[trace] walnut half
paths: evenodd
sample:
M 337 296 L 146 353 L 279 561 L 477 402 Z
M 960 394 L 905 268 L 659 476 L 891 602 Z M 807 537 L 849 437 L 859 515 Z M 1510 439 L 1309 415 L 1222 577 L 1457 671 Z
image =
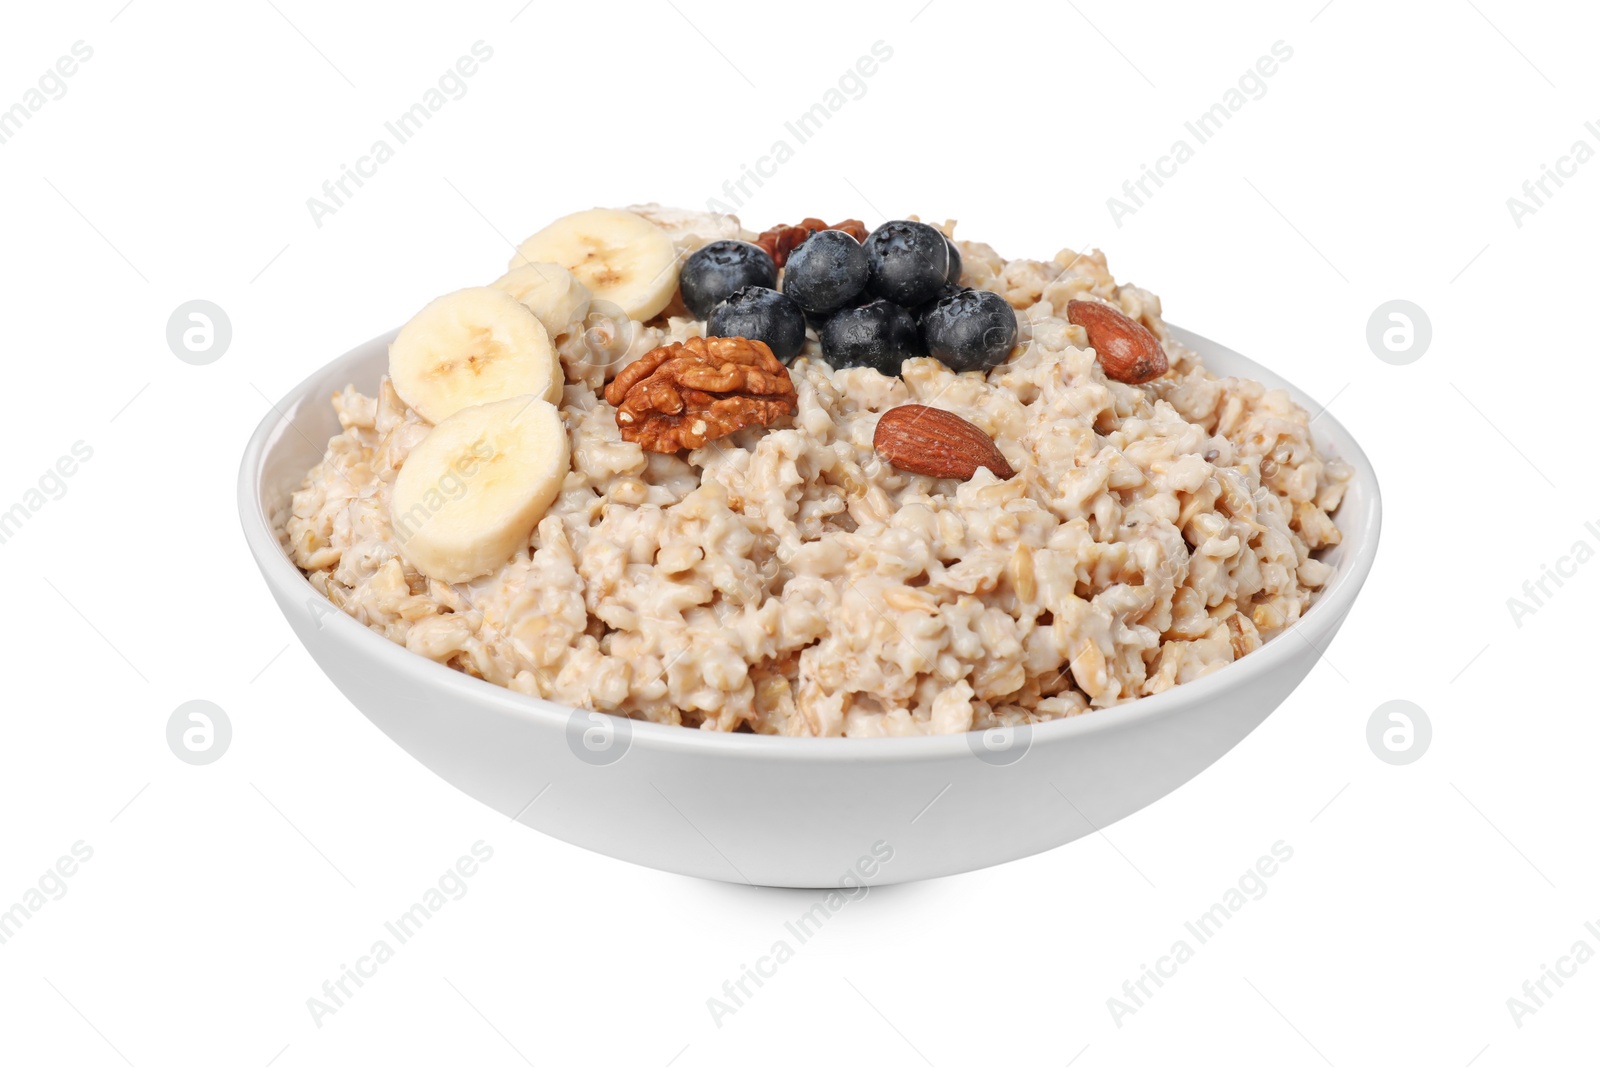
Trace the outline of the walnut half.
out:
M 869 233 L 861 220 L 849 219 L 830 225 L 817 218 L 809 217 L 797 225 L 780 225 L 762 232 L 754 242 L 771 256 L 778 267 L 784 267 L 789 256 L 797 247 L 815 233 L 825 229 L 838 229 L 850 233 L 859 242 L 865 242 Z
M 624 440 L 639 443 L 645 451 L 669 453 L 685 449 L 691 450 L 750 425 L 768 425 L 797 411 L 796 393 L 788 372 L 763 341 L 737 338 L 695 338 L 658 347 L 626 367 L 605 387 L 604 398 L 617 409 L 616 419 Z

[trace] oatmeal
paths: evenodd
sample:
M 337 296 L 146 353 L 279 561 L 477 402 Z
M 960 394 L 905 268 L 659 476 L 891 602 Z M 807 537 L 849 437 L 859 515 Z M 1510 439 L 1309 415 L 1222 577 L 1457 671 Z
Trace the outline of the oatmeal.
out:
M 759 282 L 768 265 L 735 248 L 714 264 L 742 288 L 716 305 L 793 385 L 785 409 L 760 422 L 726 420 L 730 433 L 659 433 L 660 451 L 627 439 L 605 385 L 631 362 L 708 333 L 678 297 L 676 273 L 664 282 L 625 271 L 615 293 L 601 274 L 561 278 L 559 308 L 496 283 L 506 303 L 472 290 L 471 306 L 516 323 L 496 335 L 541 354 L 514 302 L 537 315 L 557 380 L 547 386 L 543 362 L 512 362 L 487 342 L 470 357 L 526 399 L 458 408 L 434 426 L 388 375 L 371 395 L 349 386 L 332 398 L 342 427 L 294 497 L 284 533 L 289 553 L 315 588 L 343 611 L 411 651 L 527 695 L 662 723 L 793 736 L 909 736 L 1045 721 L 1113 706 L 1201 677 L 1249 653 L 1302 616 L 1332 571 L 1316 554 L 1340 540 L 1332 519 L 1352 472 L 1314 447 L 1306 413 L 1281 390 L 1213 374 L 1167 333 L 1155 295 L 1114 281 L 1101 252 L 1008 262 L 985 244 L 960 240 L 919 280 L 916 257 L 939 256 L 923 227 L 868 246 L 867 290 L 921 295 L 938 284 L 937 306 L 917 311 L 889 298 L 805 311 L 798 355 L 783 358 L 794 327 L 781 290 Z M 900 469 L 874 445 L 881 417 L 905 405 L 927 405 L 964 422 L 965 477 Z M 669 243 L 676 262 L 714 242 L 755 244 L 735 220 L 644 206 L 630 214 Z M 815 271 L 804 292 L 830 294 L 855 283 L 853 234 L 813 228 L 782 269 Z M 1126 361 L 1164 355 L 1159 376 L 1135 385 L 1109 375 L 1088 338 L 1102 321 L 1124 331 Z M 403 362 L 436 409 L 452 409 L 464 394 L 422 375 L 451 343 L 437 328 Z M 511 266 L 562 261 L 564 236 L 553 227 L 530 239 Z M 410 456 L 427 448 L 444 474 L 395 496 Z M 598 325 L 569 295 L 624 311 Z M 482 521 L 503 540 L 452 548 Z M 547 408 L 550 430 L 526 431 L 521 408 Z M 906 334 L 933 315 L 945 315 L 937 333 Z M 662 254 L 652 242 L 638 269 L 647 272 Z M 694 291 L 715 290 L 719 274 L 706 274 Z

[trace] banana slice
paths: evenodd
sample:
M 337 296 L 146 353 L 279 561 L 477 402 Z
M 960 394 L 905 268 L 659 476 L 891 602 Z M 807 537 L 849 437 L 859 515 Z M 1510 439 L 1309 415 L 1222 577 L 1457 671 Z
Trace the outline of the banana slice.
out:
M 431 302 L 402 328 L 388 351 L 391 383 L 403 401 L 428 421 L 437 424 L 466 407 L 529 394 L 554 402 L 560 399 L 565 379 L 545 328 L 532 311 L 503 290 L 491 287 L 474 287 L 447 294 Z
M 507 293 L 531 310 L 545 328 L 553 344 L 582 325 L 591 303 L 591 292 L 569 271 L 560 265 L 551 263 L 530 263 L 513 268 L 493 283 L 494 287 Z
M 530 395 L 464 408 L 437 424 L 406 458 L 395 481 L 391 501 L 391 521 L 402 556 L 424 575 L 447 583 L 466 582 L 496 570 L 526 542 L 559 491 L 570 467 L 568 439 L 558 409 L 538 395 Z
M 564 216 L 525 240 L 510 262 L 511 269 L 528 263 L 553 262 L 570 269 L 594 297 L 617 304 L 632 318 L 643 322 L 657 315 L 671 300 L 679 282 L 676 250 L 668 233 L 633 212 L 610 209 L 594 209 Z

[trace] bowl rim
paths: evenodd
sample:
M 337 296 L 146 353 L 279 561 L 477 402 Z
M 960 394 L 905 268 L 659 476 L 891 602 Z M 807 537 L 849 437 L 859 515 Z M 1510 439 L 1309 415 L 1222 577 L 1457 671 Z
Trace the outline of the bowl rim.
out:
M 1381 533 L 1382 499 L 1376 472 L 1358 442 L 1327 410 L 1294 385 L 1254 361 L 1207 338 L 1168 323 L 1169 334 L 1204 358 L 1215 353 L 1249 367 L 1249 376 L 1273 388 L 1283 388 L 1302 407 L 1319 409 L 1317 443 L 1353 469 L 1351 488 L 1358 489 L 1367 505 L 1359 527 L 1340 526 L 1344 545 L 1355 549 L 1342 555 L 1331 578 L 1301 618 L 1248 655 L 1202 677 L 1129 702 L 1028 727 L 1030 747 L 1066 742 L 1093 734 L 1131 729 L 1176 715 L 1275 672 L 1303 650 L 1291 633 L 1310 645 L 1319 658 L 1371 571 Z M 816 738 L 723 732 L 629 718 L 629 743 L 665 752 L 826 762 L 921 762 L 971 755 L 970 739 L 983 732 L 880 738 Z M 286 428 L 292 428 L 293 414 L 337 368 L 370 358 L 375 345 L 387 345 L 395 330 L 361 344 L 312 372 L 267 411 L 253 432 L 242 457 L 237 488 L 240 517 L 246 541 L 263 576 L 276 593 L 326 602 L 285 552 L 272 525 L 260 487 L 267 454 Z M 319 626 L 335 627 L 341 649 L 359 653 L 384 671 L 402 674 L 443 697 L 559 732 L 567 729 L 575 714 L 592 712 L 517 692 L 440 664 L 395 643 L 336 608 L 319 619 Z

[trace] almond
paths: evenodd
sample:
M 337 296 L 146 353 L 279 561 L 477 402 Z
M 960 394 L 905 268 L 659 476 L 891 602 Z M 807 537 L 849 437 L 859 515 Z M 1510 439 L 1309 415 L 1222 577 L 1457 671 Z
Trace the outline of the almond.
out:
M 1066 307 L 1069 322 L 1083 327 L 1102 367 L 1109 378 L 1128 384 L 1141 384 L 1162 376 L 1169 370 L 1168 359 L 1158 340 L 1145 326 L 1109 305 L 1086 300 L 1071 300 Z
M 979 467 L 986 467 L 1000 480 L 1011 479 L 1015 473 L 988 435 L 972 423 L 950 412 L 928 406 L 911 404 L 897 407 L 883 413 L 878 422 L 873 443 L 876 452 L 894 467 L 905 472 L 941 478 L 970 479 Z

